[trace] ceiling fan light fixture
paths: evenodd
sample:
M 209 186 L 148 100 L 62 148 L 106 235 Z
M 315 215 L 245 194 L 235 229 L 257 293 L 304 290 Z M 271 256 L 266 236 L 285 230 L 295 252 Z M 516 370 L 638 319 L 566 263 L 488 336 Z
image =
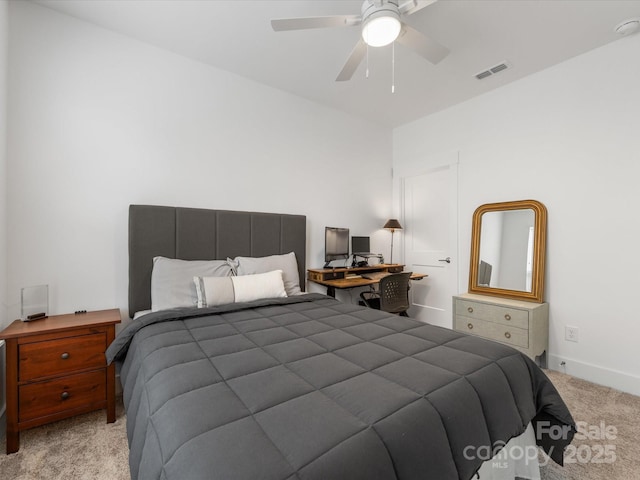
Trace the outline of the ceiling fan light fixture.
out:
M 380 47 L 388 45 L 396 40 L 401 30 L 401 25 L 398 13 L 390 10 L 382 10 L 372 14 L 364 21 L 362 29 L 362 38 L 370 47 Z

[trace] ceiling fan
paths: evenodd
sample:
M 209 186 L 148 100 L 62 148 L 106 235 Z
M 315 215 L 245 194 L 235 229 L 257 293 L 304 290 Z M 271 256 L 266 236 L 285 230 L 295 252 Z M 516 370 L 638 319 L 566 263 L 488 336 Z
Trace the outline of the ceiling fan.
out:
M 280 19 L 271 20 L 272 28 L 276 31 L 299 30 L 317 28 L 355 26 L 361 25 L 362 35 L 335 81 L 346 81 L 350 79 L 366 54 L 368 46 L 379 47 L 387 45 L 395 41 L 411 49 L 431 63 L 436 64 L 448 55 L 449 50 L 434 40 L 429 38 L 403 22 L 402 18 L 410 15 L 433 3 L 438 0 L 410 0 L 400 3 L 400 0 L 364 0 L 360 15 L 343 15 L 316 17 Z

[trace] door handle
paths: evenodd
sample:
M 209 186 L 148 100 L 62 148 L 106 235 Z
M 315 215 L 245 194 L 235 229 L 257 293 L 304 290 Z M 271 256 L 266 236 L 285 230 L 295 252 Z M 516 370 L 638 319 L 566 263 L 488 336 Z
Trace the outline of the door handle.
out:
M 438 261 L 442 262 L 451 263 L 451 258 L 449 257 L 444 258 L 446 259 L 439 259 Z

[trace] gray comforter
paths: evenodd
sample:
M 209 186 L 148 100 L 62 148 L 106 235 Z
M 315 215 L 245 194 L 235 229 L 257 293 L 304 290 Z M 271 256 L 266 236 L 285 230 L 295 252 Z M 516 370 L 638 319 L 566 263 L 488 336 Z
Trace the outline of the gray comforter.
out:
M 522 433 L 530 421 L 538 424 L 538 441 L 561 463 L 563 448 L 572 440 L 574 421 L 560 397 L 545 375 L 529 358 L 506 346 L 412 320 L 340 302 L 321 294 L 308 295 L 203 309 L 176 309 L 149 314 L 131 323 L 107 350 L 108 362 L 118 361 L 123 385 L 130 450 L 130 470 L 133 479 L 416 479 L 470 479 L 483 461 L 467 454 L 480 446 L 494 447 Z M 566 435 L 549 437 L 546 432 L 559 432 L 554 426 L 565 426 Z

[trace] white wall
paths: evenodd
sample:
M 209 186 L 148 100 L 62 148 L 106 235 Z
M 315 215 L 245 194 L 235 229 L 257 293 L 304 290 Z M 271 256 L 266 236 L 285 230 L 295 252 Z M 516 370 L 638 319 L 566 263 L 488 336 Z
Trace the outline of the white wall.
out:
M 8 324 L 6 303 L 7 295 L 7 238 L 6 205 L 7 193 L 6 158 L 7 150 L 6 141 L 7 117 L 6 113 L 7 97 L 7 75 L 8 61 L 7 56 L 9 35 L 8 30 L 8 1 L 0 0 L 0 330 Z M 5 364 L 4 343 L 3 339 L 0 343 L 0 439 L 4 436 L 6 430 L 5 413 L 5 393 L 4 378 Z
M 9 33 L 8 16 L 8 1 L 0 0 L 0 330 L 7 324 L 7 242 L 6 202 L 7 198 L 7 146 L 6 142 L 7 118 L 7 77 L 8 61 L 7 57 Z
M 390 212 L 392 133 L 381 127 L 151 46 L 27 2 L 11 2 L 10 79 L 9 205 L 8 210 L 9 283 L 8 292 L 12 315 L 19 313 L 19 288 L 42 283 L 50 284 L 50 311 L 56 313 L 85 309 L 120 307 L 127 313 L 127 205 L 137 203 L 306 214 L 308 223 L 308 266 L 321 266 L 323 258 L 325 225 L 348 227 L 358 236 L 378 230 Z
M 394 169 L 440 153 L 459 150 L 459 292 L 465 292 L 467 285 L 472 214 L 480 204 L 511 200 L 534 199 L 544 202 L 549 212 L 546 299 L 550 305 L 550 367 L 560 370 L 559 361 L 566 360 L 566 372 L 590 380 L 640 394 L 640 363 L 638 353 L 640 325 L 636 300 L 639 291 L 640 253 L 639 189 L 640 167 L 640 34 L 621 40 L 469 101 L 394 130 Z M 564 341 L 565 325 L 579 327 L 579 344 Z

